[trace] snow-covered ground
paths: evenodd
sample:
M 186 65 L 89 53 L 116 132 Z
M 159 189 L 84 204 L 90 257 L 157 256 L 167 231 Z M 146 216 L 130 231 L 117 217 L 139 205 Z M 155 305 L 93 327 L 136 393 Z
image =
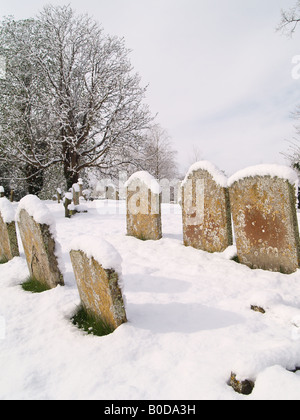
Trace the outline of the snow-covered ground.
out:
M 45 203 L 56 219 L 57 240 L 61 244 L 66 269 L 64 286 L 39 294 L 33 294 L 23 291 L 19 284 L 29 275 L 24 255 L 0 266 L 0 399 L 243 399 L 300 399 L 300 373 L 290 372 L 300 366 L 300 271 L 291 275 L 252 270 L 229 259 L 236 252 L 233 246 L 222 254 L 210 254 L 183 246 L 180 206 L 163 205 L 163 240 L 145 242 L 126 236 L 125 202 L 97 201 L 88 204 L 89 212 L 65 220 L 63 206 L 49 201 Z M 89 235 L 94 243 L 103 238 L 113 245 L 121 255 L 124 289 L 128 322 L 106 337 L 87 336 L 71 324 L 70 319 L 79 304 L 79 297 L 68 252 L 69 245 L 76 235 Z M 231 372 L 236 373 L 238 379 L 255 379 L 255 387 L 251 396 L 243 396 L 236 393 L 227 385 Z M 264 315 L 250 310 L 251 305 L 261 306 L 267 311 Z

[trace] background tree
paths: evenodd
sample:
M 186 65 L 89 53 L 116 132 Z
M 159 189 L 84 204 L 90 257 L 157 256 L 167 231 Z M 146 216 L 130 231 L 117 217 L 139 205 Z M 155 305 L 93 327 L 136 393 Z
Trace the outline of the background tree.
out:
M 147 132 L 144 139 L 144 144 L 142 154 L 142 160 L 141 167 L 153 175 L 158 180 L 166 179 L 171 180 L 178 176 L 178 166 L 176 160 L 177 151 L 173 149 L 172 143 L 167 131 L 163 129 L 160 125 L 156 124 L 151 127 Z
M 25 85 L 26 99 L 26 112 L 30 122 L 26 126 L 30 135 L 26 136 L 16 135 L 17 127 L 11 120 L 9 131 L 3 124 L 1 141 L 5 159 L 33 167 L 38 175 L 53 165 L 62 165 L 68 188 L 78 181 L 80 173 L 88 168 L 96 168 L 105 173 L 113 167 L 121 167 L 135 160 L 134 150 L 140 149 L 143 139 L 142 132 L 147 128 L 152 120 L 149 110 L 143 103 L 146 88 L 140 87 L 140 78 L 133 70 L 129 60 L 129 50 L 125 49 L 124 40 L 104 34 L 102 28 L 87 15 L 76 15 L 70 7 L 59 7 L 47 6 L 34 22 L 28 36 L 24 36 L 22 23 L 11 21 L 2 23 L 2 32 L 9 41 L 11 50 L 6 50 L 9 68 L 13 52 L 18 50 L 18 57 L 23 59 L 22 69 L 28 66 L 30 75 L 30 90 Z M 5 81 L 8 101 L 13 109 L 17 98 L 9 78 Z M 16 118 L 19 111 L 15 105 Z M 23 31 L 16 29 L 22 27 Z
M 281 31 L 286 34 L 290 36 L 292 36 L 296 30 L 297 27 L 300 21 L 300 0 L 297 0 L 294 7 L 289 9 L 290 10 L 282 10 L 281 13 L 281 20 L 277 28 L 277 30 Z
M 288 36 L 293 36 L 300 22 L 300 0 L 297 0 L 294 7 L 288 10 L 282 10 L 281 15 L 281 20 L 277 28 L 277 30 L 283 33 Z M 293 168 L 300 172 L 300 144 L 299 140 L 300 130 L 300 125 L 296 123 L 296 137 L 290 141 L 290 145 L 288 151 L 282 154 L 290 161 Z M 297 107 L 293 115 L 296 121 L 300 119 L 300 106 Z

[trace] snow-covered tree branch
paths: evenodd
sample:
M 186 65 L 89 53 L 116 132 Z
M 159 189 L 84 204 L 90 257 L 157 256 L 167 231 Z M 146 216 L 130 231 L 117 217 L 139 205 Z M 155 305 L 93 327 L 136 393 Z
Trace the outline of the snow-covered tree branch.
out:
M 140 77 L 133 72 L 129 59 L 129 53 L 122 39 L 105 35 L 101 27 L 87 15 L 77 16 L 70 7 L 59 7 L 47 6 L 35 20 L 16 22 L 11 19 L 2 22 L 0 35 L 1 39 L 0 55 L 4 55 L 7 60 L 7 76 L 5 81 L 1 81 L 1 114 L 0 119 L 1 141 L 1 154 L 5 159 L 29 166 L 35 170 L 43 170 L 60 163 L 63 167 L 68 187 L 78 180 L 79 172 L 89 167 L 101 168 L 114 160 L 112 154 L 117 154 L 120 166 L 122 162 L 122 154 L 127 150 L 124 162 L 128 162 L 129 151 L 140 147 L 143 137 L 143 130 L 149 127 L 152 120 L 148 107 L 143 104 L 146 88 L 140 87 Z M 131 160 L 136 159 L 131 152 Z

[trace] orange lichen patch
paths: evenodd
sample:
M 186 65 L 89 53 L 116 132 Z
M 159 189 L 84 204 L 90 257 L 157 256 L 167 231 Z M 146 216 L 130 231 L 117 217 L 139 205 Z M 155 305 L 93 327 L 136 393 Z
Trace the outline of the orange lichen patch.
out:
M 218 185 L 208 171 L 200 169 L 191 173 L 182 189 L 183 230 L 184 244 L 199 249 L 209 252 L 223 252 L 228 246 L 232 245 L 232 234 L 230 208 L 228 189 Z
M 259 209 L 255 208 L 246 208 L 245 215 L 245 232 L 248 237 L 252 243 L 256 246 L 261 243 L 265 243 L 272 247 L 278 247 L 283 248 L 286 246 L 287 230 L 285 225 L 283 221 L 278 214 L 263 214 Z

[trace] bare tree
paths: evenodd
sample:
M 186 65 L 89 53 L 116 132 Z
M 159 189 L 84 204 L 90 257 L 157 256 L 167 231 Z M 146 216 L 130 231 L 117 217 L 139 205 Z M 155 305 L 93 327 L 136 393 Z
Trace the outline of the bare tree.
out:
M 147 132 L 144 139 L 144 145 L 142 155 L 142 162 L 141 164 L 142 168 L 150 173 L 157 179 L 167 179 L 172 180 L 178 176 L 178 166 L 176 160 L 177 151 L 173 147 L 171 140 L 166 130 L 165 130 L 158 124 L 151 127 Z
M 281 13 L 281 20 L 277 28 L 277 30 L 281 31 L 286 34 L 292 36 L 295 32 L 300 21 L 300 0 L 297 0 L 295 6 L 292 8 L 288 10 L 282 10 Z
M 277 30 L 288 36 L 293 36 L 297 28 L 300 21 L 300 0 L 297 0 L 294 7 L 286 11 L 282 10 L 281 13 L 281 20 L 277 28 Z M 295 137 L 293 140 L 289 141 L 289 147 L 287 152 L 282 153 L 290 162 L 291 166 L 299 172 L 300 172 L 300 152 L 299 137 Z M 300 106 L 298 106 L 292 116 L 295 120 L 299 120 L 300 116 Z M 300 132 L 300 124 L 295 125 L 297 136 L 299 136 Z
M 188 166 L 187 171 L 189 168 L 189 167 L 195 163 L 200 161 L 203 160 L 203 153 L 199 146 L 193 143 L 191 152 L 189 153 L 188 160 Z

